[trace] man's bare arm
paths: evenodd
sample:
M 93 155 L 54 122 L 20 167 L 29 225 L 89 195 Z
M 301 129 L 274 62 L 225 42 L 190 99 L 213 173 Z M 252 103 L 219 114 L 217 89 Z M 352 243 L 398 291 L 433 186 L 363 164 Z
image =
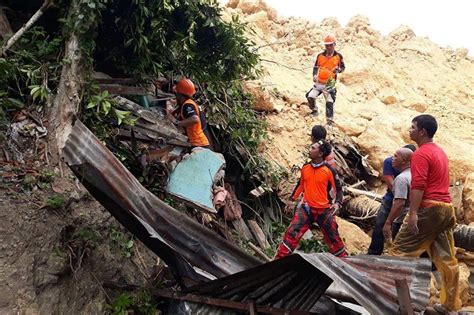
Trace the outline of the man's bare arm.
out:
M 400 199 L 396 198 L 398 199 L 394 199 L 390 212 L 385 224 L 387 224 L 391 225 L 395 219 L 399 217 L 401 215 L 406 199 Z
M 196 115 L 194 115 L 184 120 L 180 121 L 178 121 L 177 125 L 181 127 L 187 127 L 194 124 L 199 122 L 199 117 Z

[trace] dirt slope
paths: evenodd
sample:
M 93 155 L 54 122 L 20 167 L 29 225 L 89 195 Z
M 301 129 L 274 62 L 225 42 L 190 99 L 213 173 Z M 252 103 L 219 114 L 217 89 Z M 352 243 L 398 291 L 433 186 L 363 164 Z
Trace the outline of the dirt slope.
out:
M 267 116 L 273 141 L 267 145 L 266 152 L 272 155 L 281 164 L 288 167 L 300 161 L 303 147 L 309 141 L 308 132 L 313 124 L 325 122 L 320 118 L 308 117 L 308 108 L 303 105 L 305 92 L 311 87 L 311 71 L 316 54 L 322 50 L 321 43 L 323 37 L 329 33 L 335 34 L 338 40 L 336 49 L 343 54 L 347 67 L 338 84 L 338 96 L 335 109 L 337 128 L 345 132 L 359 144 L 373 166 L 380 170 L 383 159 L 394 152 L 396 148 L 409 141 L 407 130 L 413 117 L 421 113 L 434 114 L 440 125 L 435 139 L 446 151 L 450 159 L 452 178 L 461 179 L 474 170 L 474 61 L 468 57 L 465 49 L 453 50 L 439 47 L 427 38 L 417 37 L 407 26 L 401 26 L 387 36 L 383 36 L 371 27 L 367 18 L 360 16 L 353 17 L 346 26 L 341 26 L 334 18 L 328 18 L 319 23 L 309 22 L 303 19 L 278 17 L 275 11 L 260 0 L 237 1 L 229 2 L 224 18 L 237 14 L 255 31 L 248 33 L 259 48 L 262 59 L 263 76 L 259 81 L 249 85 L 249 90 L 260 96 L 258 108 L 278 111 Z M 322 97 L 317 103 L 324 108 Z
M 6 177 L 0 181 L 0 232 L 0 314 L 104 314 L 107 309 L 106 304 L 115 297 L 106 292 L 101 284 L 108 281 L 122 284 L 144 286 L 152 281 L 155 271 L 156 257 L 137 240 L 132 247 L 125 248 L 123 243 L 132 239 L 114 218 L 88 194 L 66 207 L 54 210 L 43 206 L 49 197 L 57 195 L 48 188 L 31 192 L 21 190 L 10 178 Z M 58 174 L 53 184 L 54 189 L 66 197 L 79 194 L 69 176 L 62 178 Z M 4 175 L 14 170 L 6 170 L 9 166 L 1 165 L 0 172 Z

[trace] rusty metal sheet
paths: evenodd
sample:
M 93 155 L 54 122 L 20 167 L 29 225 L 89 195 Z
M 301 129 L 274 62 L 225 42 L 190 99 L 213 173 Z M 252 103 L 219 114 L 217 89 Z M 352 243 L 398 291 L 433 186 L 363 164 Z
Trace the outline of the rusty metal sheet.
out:
M 182 213 L 171 207 L 143 187 L 138 181 L 118 160 L 80 121 L 76 121 L 70 136 L 63 151 L 63 159 L 94 197 L 128 229 L 156 254 L 164 259 L 171 268 L 175 268 L 175 275 L 196 279 L 196 275 L 191 272 L 191 266 L 196 267 L 216 277 L 221 277 L 235 273 L 257 265 L 261 263 L 258 259 L 246 253 L 235 245 L 220 237 L 214 232 L 206 228 Z
M 429 299 L 429 287 L 431 276 L 431 263 L 428 259 L 406 258 L 368 255 L 354 256 L 343 259 L 335 259 L 333 255 L 326 254 L 312 254 L 310 255 L 302 254 L 305 259 L 328 276 L 338 284 L 361 305 L 365 307 L 371 314 L 399 314 L 395 279 L 407 279 L 411 299 L 415 311 L 421 311 L 425 309 Z
M 361 305 L 372 314 L 399 314 L 395 279 L 403 278 L 407 280 L 414 309 L 421 312 L 428 303 L 431 263 L 426 259 L 397 258 L 384 256 L 356 256 L 340 259 L 328 253 L 308 254 L 296 253 L 280 260 L 274 261 L 239 273 L 190 288 L 187 292 L 212 297 L 244 302 L 252 300 L 257 305 L 261 305 L 300 311 L 313 311 L 318 300 L 330 285 L 334 281 Z

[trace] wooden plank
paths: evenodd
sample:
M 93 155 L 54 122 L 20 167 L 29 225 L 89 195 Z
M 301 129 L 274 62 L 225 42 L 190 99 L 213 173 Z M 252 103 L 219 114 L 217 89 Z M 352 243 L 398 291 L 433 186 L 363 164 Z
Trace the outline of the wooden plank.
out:
M 256 221 L 252 220 L 248 220 L 247 222 L 254 236 L 262 249 L 267 249 L 271 246 L 270 245 L 268 242 L 264 233 Z
M 115 84 L 111 85 L 105 84 L 99 84 L 99 88 L 101 92 L 106 90 L 110 93 L 108 94 L 117 95 L 144 95 L 147 93 L 146 89 L 142 87 L 128 86 Z
M 120 137 L 121 137 L 129 139 L 131 138 L 131 134 L 130 130 L 120 129 L 116 129 L 116 133 L 114 133 Z M 155 139 L 148 137 L 148 136 L 136 133 L 135 132 L 135 137 L 137 140 L 144 141 L 155 141 Z
M 150 137 L 156 138 L 163 137 L 167 139 L 172 139 L 180 142 L 182 146 L 191 146 L 187 141 L 188 138 L 185 135 L 181 134 L 177 131 L 170 129 L 165 126 L 146 124 L 136 123 L 133 128 L 139 132 L 143 133 Z
M 355 195 L 364 195 L 368 197 L 378 201 L 382 201 L 383 197 L 384 196 L 373 192 L 361 190 L 359 189 L 348 187 L 344 187 L 343 189 Z
M 406 279 L 395 279 L 396 288 L 397 292 L 398 300 L 400 308 L 400 314 L 403 315 L 413 315 L 414 313 L 412 305 L 408 286 L 407 281 Z
M 363 181 L 360 181 L 354 184 L 349 186 L 351 188 L 356 188 L 365 184 L 366 184 L 365 180 L 361 180 Z
M 252 315 L 257 315 L 256 307 L 254 302 L 250 302 L 249 305 L 249 314 Z
M 164 139 L 163 137 L 160 137 L 155 133 L 151 131 L 146 130 L 142 130 L 138 128 L 134 127 L 135 134 L 135 138 L 140 141 L 154 142 L 158 139 Z M 165 139 L 165 140 L 167 144 L 186 148 L 191 147 L 190 143 L 172 139 Z M 120 137 L 130 139 L 131 135 L 130 130 L 124 129 L 118 129 L 116 134 Z
M 253 199 L 256 199 L 262 196 L 268 192 L 269 191 L 262 186 L 260 186 L 250 191 L 249 194 Z
M 210 305 L 227 308 L 245 311 L 250 311 L 251 305 L 253 303 L 247 303 L 223 299 L 208 297 L 197 295 L 189 294 L 185 294 L 178 292 L 174 292 L 170 290 L 158 289 L 153 289 L 150 293 L 154 296 L 170 299 L 187 301 L 197 303 Z M 291 310 L 283 309 L 269 306 L 265 306 L 255 305 L 255 309 L 256 313 L 260 313 L 280 315 L 285 315 L 289 314 L 296 315 L 312 315 L 318 313 L 307 312 L 309 311 Z
M 345 156 L 346 156 L 350 153 L 348 149 L 344 146 L 340 144 L 338 144 L 334 147 L 339 151 Z
M 265 260 L 266 262 L 270 262 L 273 260 L 267 256 L 262 250 L 252 243 L 250 241 L 248 244 L 251 249 L 259 256 Z
M 246 240 L 248 241 L 253 240 L 253 237 L 247 225 L 243 219 L 241 217 L 240 219 L 231 221 L 232 224 L 236 230 L 239 234 L 241 236 Z
M 148 151 L 146 154 L 146 158 L 147 162 L 158 159 L 160 159 L 166 155 L 168 155 L 173 149 L 173 147 L 171 146 L 166 146 L 166 147 L 159 149 L 148 150 Z

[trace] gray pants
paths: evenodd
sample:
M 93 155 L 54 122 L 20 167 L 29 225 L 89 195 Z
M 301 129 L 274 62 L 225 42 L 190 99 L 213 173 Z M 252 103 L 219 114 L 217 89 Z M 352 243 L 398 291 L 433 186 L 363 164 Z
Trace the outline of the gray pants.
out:
M 323 94 L 325 98 L 326 102 L 326 116 L 328 123 L 333 121 L 334 113 L 334 103 L 336 99 L 337 90 L 335 88 L 327 89 L 324 85 L 316 84 L 307 92 L 306 96 L 309 106 L 312 110 L 317 109 L 316 104 L 316 99 L 319 95 Z

